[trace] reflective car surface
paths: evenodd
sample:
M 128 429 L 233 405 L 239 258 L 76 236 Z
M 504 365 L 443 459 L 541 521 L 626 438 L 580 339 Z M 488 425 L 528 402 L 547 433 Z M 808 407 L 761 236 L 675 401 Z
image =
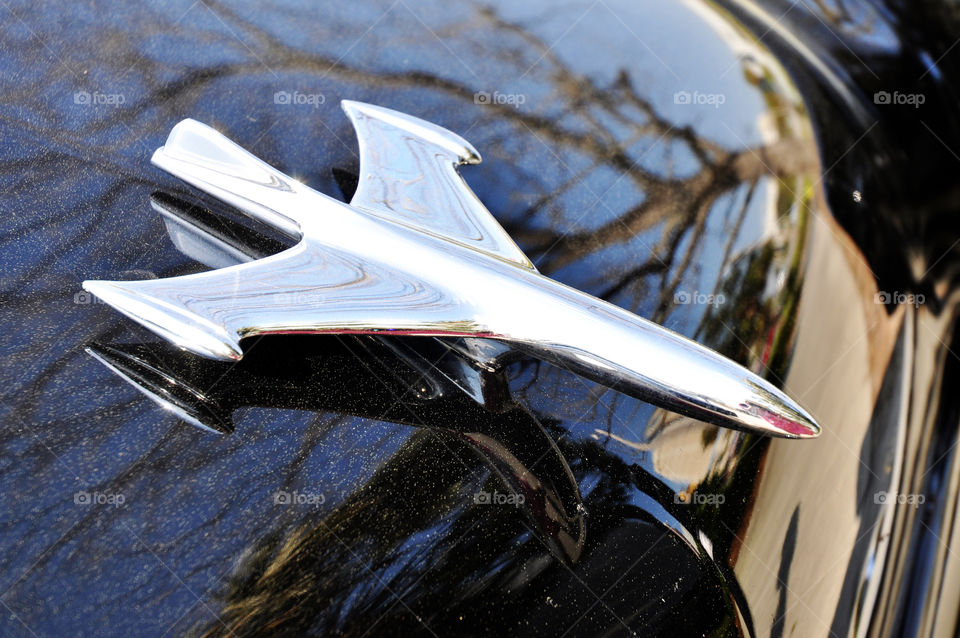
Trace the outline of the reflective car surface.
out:
M 0 335 L 2 414 L 0 634 L 7 635 L 372 635 L 955 636 L 960 565 L 953 548 L 958 484 L 955 321 L 959 194 L 953 176 L 960 151 L 953 69 L 960 21 L 951 4 L 723 2 L 414 3 L 403 0 L 315 6 L 199 1 L 144 6 L 4 4 L 0 39 L 3 331 Z M 348 201 L 357 187 L 359 161 L 354 132 L 338 104 L 344 99 L 374 103 L 434 122 L 468 139 L 485 159 L 460 174 L 541 272 L 713 348 L 795 397 L 824 428 L 816 440 L 783 440 L 717 427 L 655 407 L 535 358 L 517 357 L 501 371 L 476 366 L 453 343 L 427 337 L 274 336 L 246 339 L 240 363 L 215 362 L 169 346 L 80 289 L 85 279 L 149 279 L 198 272 L 278 252 L 291 242 L 148 164 L 174 124 L 187 117 L 209 124 L 272 165 L 324 193 Z

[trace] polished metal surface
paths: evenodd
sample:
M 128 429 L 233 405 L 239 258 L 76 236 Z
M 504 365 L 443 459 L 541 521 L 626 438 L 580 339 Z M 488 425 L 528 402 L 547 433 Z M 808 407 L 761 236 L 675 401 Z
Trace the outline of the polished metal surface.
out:
M 4 251 L 1 367 L 3 429 L 3 636 L 461 635 L 598 636 L 954 636 L 957 632 L 957 383 L 960 198 L 951 171 L 960 140 L 954 116 L 960 28 L 946 3 L 607 0 L 603 2 L 331 3 L 106 3 L 96 0 L 68 5 L 11 3 L 0 39 L 5 215 L 0 216 Z M 486 338 L 354 336 L 268 336 L 242 340 L 242 361 L 219 361 L 180 350 L 78 289 L 82 279 L 159 279 L 260 259 L 294 245 L 146 163 L 176 123 L 187 116 L 208 123 L 286 174 L 349 203 L 359 178 L 359 148 L 338 103 L 343 96 L 389 107 L 456 130 L 483 151 L 484 163 L 463 170 L 471 188 L 541 273 L 693 339 L 761 375 L 802 403 L 825 427 L 819 438 L 801 443 L 722 428 L 669 412 L 526 355 L 503 363 L 504 343 Z M 502 472 L 463 433 L 489 432 L 500 422 L 508 431 L 495 438 L 544 489 L 521 507 L 478 502 L 480 492 L 514 494 L 516 471 Z M 873 103 L 875 91 L 922 91 L 922 108 Z M 553 546 L 555 522 L 584 544 L 577 560 Z M 189 206 L 193 218 L 151 214 L 148 199 Z M 497 408 L 497 392 L 535 418 L 507 423 Z M 897 292 L 926 295 L 923 305 L 878 303 Z M 184 422 L 183 415 L 232 432 L 214 436 Z M 566 468 L 575 478 L 586 533 L 577 537 L 577 505 Z M 540 516 L 557 497 L 568 517 Z M 295 492 L 308 501 L 280 503 Z
M 255 261 L 199 274 L 145 281 L 84 281 L 84 288 L 138 322 L 181 347 L 207 357 L 232 361 L 242 357 L 241 338 L 268 334 L 382 334 L 493 339 L 660 406 L 717 425 L 788 438 L 810 438 L 821 431 L 813 417 L 773 385 L 721 355 L 616 306 L 540 275 L 456 172 L 459 165 L 480 162 L 479 154 L 462 138 L 435 125 L 398 112 L 358 102 L 343 101 L 361 142 L 360 182 L 350 206 L 321 194 L 269 166 L 213 129 L 190 119 L 179 123 L 153 158 L 154 164 L 300 241 L 293 248 Z

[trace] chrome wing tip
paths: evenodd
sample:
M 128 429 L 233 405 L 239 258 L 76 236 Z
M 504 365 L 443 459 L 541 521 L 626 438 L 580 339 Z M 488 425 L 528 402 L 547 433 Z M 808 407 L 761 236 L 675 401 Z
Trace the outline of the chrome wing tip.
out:
M 213 359 L 235 361 L 243 357 L 238 337 L 233 336 L 212 321 L 190 311 L 181 304 L 166 302 L 151 290 L 151 284 L 164 280 L 128 281 L 87 280 L 82 282 L 82 288 L 121 313 L 162 337 L 182 348 Z

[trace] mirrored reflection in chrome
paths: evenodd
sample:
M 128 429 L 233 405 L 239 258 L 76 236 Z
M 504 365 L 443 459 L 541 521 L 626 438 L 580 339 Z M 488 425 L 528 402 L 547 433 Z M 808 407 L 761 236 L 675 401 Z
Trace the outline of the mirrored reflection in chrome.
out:
M 584 508 L 571 470 L 547 430 L 531 413 L 517 406 L 502 406 L 500 413 L 492 413 L 459 388 L 463 381 L 454 381 L 452 375 L 463 368 L 459 363 L 447 364 L 457 356 L 435 343 L 433 351 L 416 350 L 402 340 L 384 340 L 368 336 L 277 339 L 268 347 L 251 349 L 250 356 L 235 364 L 211 361 L 164 344 L 92 345 L 86 351 L 163 408 L 189 423 L 210 432 L 233 433 L 233 412 L 242 407 L 261 407 L 332 412 L 444 431 L 445 435 L 461 440 L 481 458 L 500 482 L 500 492 L 476 493 L 476 505 L 487 505 L 497 501 L 515 505 L 561 560 L 576 563 L 583 548 L 585 529 Z M 476 379 L 475 385 L 496 382 Z
M 362 336 L 288 336 L 259 338 L 270 343 L 251 347 L 240 362 L 222 362 L 200 357 L 165 343 L 90 345 L 88 353 L 167 411 L 206 431 L 234 433 L 234 413 L 249 406 L 345 414 L 417 427 L 416 441 L 399 453 L 362 488 L 325 512 L 309 527 L 251 551 L 273 556 L 267 568 L 276 578 L 242 582 L 250 566 L 240 570 L 228 592 L 227 615 L 239 618 L 231 627 L 259 626 L 268 610 L 299 606 L 283 592 L 320 572 L 357 579 L 359 564 L 376 563 L 381 553 L 343 554 L 334 533 L 384 543 L 381 520 L 366 529 L 364 512 L 402 510 L 404 523 L 397 528 L 390 556 L 405 556 L 405 547 L 446 519 L 448 534 L 466 547 L 482 538 L 495 553 L 516 545 L 498 572 L 512 584 L 503 592 L 535 591 L 529 586 L 557 560 L 599 577 L 620 560 L 616 552 L 586 558 L 588 517 L 599 535 L 609 535 L 612 515 L 630 530 L 631 539 L 648 537 L 647 545 L 623 547 L 620 556 L 634 556 L 638 574 L 654 572 L 685 585 L 674 593 L 703 601 L 704 620 L 752 624 L 735 577 L 715 561 L 713 540 L 722 535 L 699 518 L 715 507 L 679 500 L 673 486 L 637 466 L 627 467 L 606 452 L 601 442 L 572 443 L 567 431 L 537 417 L 531 409 L 514 404 L 502 363 L 510 360 L 508 351 L 487 340 Z M 211 268 L 241 263 L 282 250 L 286 239 L 231 221 L 229 217 L 159 192 L 150 198 L 179 251 Z M 470 569 L 490 570 L 491 557 L 484 553 L 453 565 L 435 556 L 447 580 L 471 582 Z M 470 450 L 490 478 L 480 486 L 463 480 L 457 449 Z M 431 587 L 440 567 L 408 570 L 418 589 Z M 419 485 L 416 499 L 437 504 L 422 512 L 403 491 L 410 478 Z M 650 594 L 632 580 L 620 584 L 639 600 Z M 521 537 L 506 537 L 510 519 L 521 521 Z M 250 587 L 272 600 L 269 606 L 255 605 Z M 471 596 L 467 591 L 450 593 L 450 598 L 466 605 Z M 584 502 L 578 482 L 589 486 L 592 505 Z M 332 592 L 321 588 L 315 594 L 317 601 L 329 602 Z M 317 623 L 316 613 L 304 613 L 304 622 Z M 737 438 L 742 432 L 718 430 Z
M 267 338 L 238 363 L 215 362 L 163 344 L 90 345 L 88 353 L 165 409 L 205 430 L 242 435 L 233 415 L 248 407 L 327 412 L 415 426 L 414 433 L 359 488 L 335 498 L 294 527 L 280 526 L 248 551 L 224 587 L 223 623 L 209 626 L 208 635 L 266 631 L 279 613 L 285 615 L 287 626 L 322 627 L 330 631 L 369 625 L 371 612 L 402 624 L 413 621 L 392 607 L 397 589 L 417 608 L 442 587 L 453 629 L 464 619 L 496 607 L 556 615 L 545 622 L 561 627 L 576 621 L 577 607 L 556 607 L 532 596 L 546 586 L 576 596 L 581 582 L 604 583 L 627 559 L 633 566 L 628 577 L 607 585 L 617 590 L 617 617 L 632 611 L 667 636 L 671 627 L 694 625 L 731 631 L 737 624 L 752 625 L 742 591 L 718 554 L 730 551 L 720 540 L 725 519 L 713 519 L 727 509 L 682 498 L 660 477 L 623 461 L 596 440 L 575 441 L 560 427 L 519 406 L 502 403 L 498 412 L 486 409 L 452 380 L 447 364 L 458 356 L 435 341 L 431 350 L 424 339 L 387 340 L 369 336 Z M 697 612 L 682 621 L 661 607 L 636 604 L 665 597 L 679 607 L 698 604 Z M 361 606 L 338 598 L 353 587 L 367 590 Z M 730 489 L 720 478 L 699 488 L 726 495 Z M 527 604 L 504 604 L 502 598 L 530 598 Z M 599 539 L 591 547 L 588 524 Z M 723 497 L 739 503 L 738 494 Z
M 488 338 L 654 404 L 717 425 L 786 438 L 814 438 L 821 430 L 813 417 L 778 387 L 729 358 L 618 306 L 562 284 L 538 272 L 458 174 L 457 166 L 480 163 L 479 154 L 463 138 L 434 124 L 393 110 L 343 99 L 342 104 L 359 138 L 361 181 L 347 206 L 276 170 L 211 127 L 189 119 L 178 123 L 153 158 L 153 164 L 282 233 L 299 239 L 293 247 L 253 262 L 228 242 L 199 242 L 210 263 L 245 262 L 209 272 L 147 281 L 84 281 L 82 287 L 130 318 L 186 350 L 215 359 L 238 360 L 244 355 L 240 339 L 269 334 L 378 334 L 457 338 Z M 195 248 L 173 227 L 178 245 Z

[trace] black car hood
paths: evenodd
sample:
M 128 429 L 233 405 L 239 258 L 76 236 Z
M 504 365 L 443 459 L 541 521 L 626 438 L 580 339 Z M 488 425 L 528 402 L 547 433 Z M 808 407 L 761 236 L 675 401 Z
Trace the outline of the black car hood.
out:
M 149 6 L 8 7 L 0 47 L 3 218 L 2 446 L 3 635 L 495 634 L 557 635 L 779 635 L 798 624 L 820 635 L 853 627 L 882 525 L 872 495 L 893 485 L 912 359 L 909 306 L 875 303 L 878 293 L 901 294 L 911 280 L 908 247 L 883 253 L 871 232 L 922 238 L 931 226 L 904 224 L 878 192 L 907 193 L 908 185 L 891 182 L 886 144 L 864 135 L 874 106 L 851 100 L 775 33 L 759 40 L 763 23 L 741 3 L 543 3 L 454 6 L 397 1 L 310 8 L 187 2 Z M 194 220 L 231 215 L 148 163 L 172 126 L 186 116 L 210 124 L 276 167 L 327 194 L 347 199 L 358 169 L 357 146 L 340 99 L 367 101 L 433 121 L 471 140 L 485 160 L 462 171 L 470 186 L 542 272 L 714 348 L 796 395 L 826 428 L 818 441 L 772 441 L 676 416 L 538 361 L 518 359 L 503 374 L 458 378 L 448 353 L 416 338 L 282 337 L 246 340 L 240 366 L 211 363 L 164 345 L 80 289 L 81 280 L 166 277 L 204 269 L 178 250 L 151 198 Z M 876 11 L 875 47 L 893 47 L 900 35 L 880 28 L 891 15 Z M 268 252 L 281 245 L 258 229 L 249 236 L 222 231 Z M 934 276 L 951 277 L 942 262 L 921 289 L 934 299 Z M 890 140 L 896 129 L 881 121 L 877 130 Z M 941 220 L 941 202 L 924 219 Z

